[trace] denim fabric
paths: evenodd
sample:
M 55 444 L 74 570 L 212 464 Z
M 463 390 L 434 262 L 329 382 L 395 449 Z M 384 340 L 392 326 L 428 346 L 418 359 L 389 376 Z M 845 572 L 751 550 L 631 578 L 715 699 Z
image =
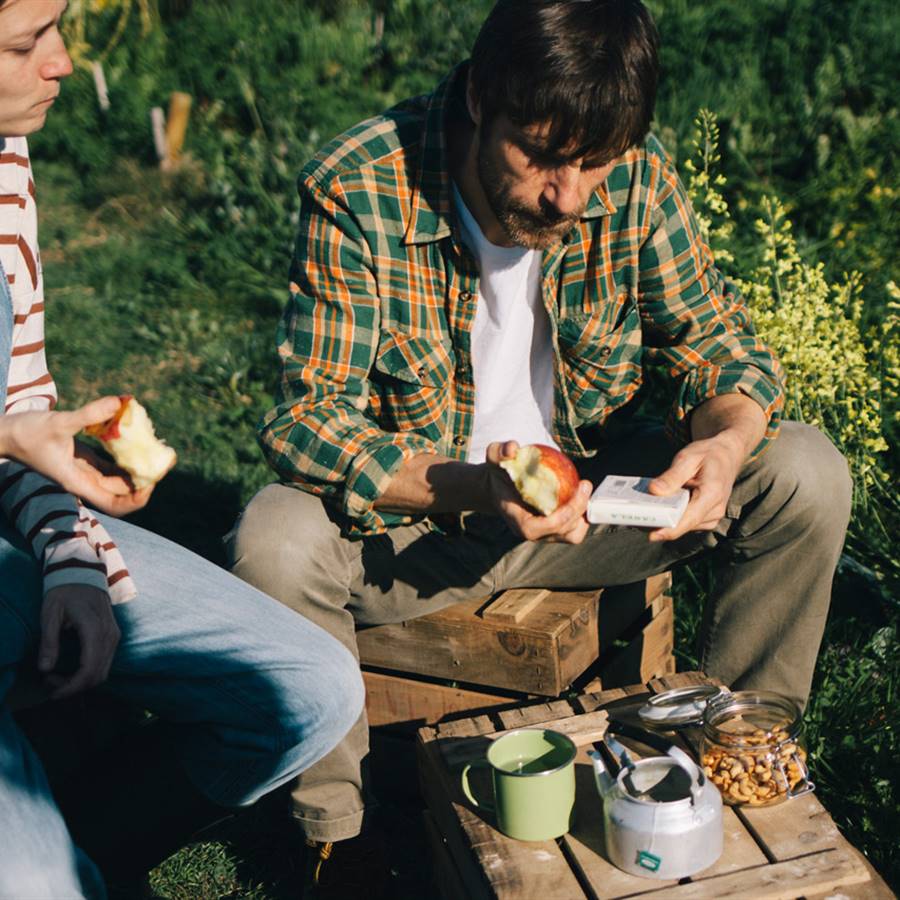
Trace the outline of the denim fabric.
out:
M 364 694 L 358 668 L 351 654 L 320 628 L 208 562 L 162 538 L 121 521 L 98 515 L 123 554 L 140 592 L 136 599 L 113 608 L 123 636 L 104 690 L 153 711 L 180 728 L 182 761 L 197 788 L 221 806 L 247 805 L 316 762 L 342 739 L 362 710 Z M 102 896 L 102 888 L 91 887 L 93 872 L 79 857 L 52 802 L 41 767 L 4 708 L 0 709 L 0 898 Z M 0 698 L 6 697 L 16 665 L 32 665 L 39 638 L 41 583 L 38 567 L 19 535 L 0 522 Z M 28 878 L 40 879 L 30 894 L 22 888 Z
M 2 264 L 0 264 L 0 415 L 5 410 L 9 364 L 12 344 L 13 322 L 13 309 L 11 292 Z

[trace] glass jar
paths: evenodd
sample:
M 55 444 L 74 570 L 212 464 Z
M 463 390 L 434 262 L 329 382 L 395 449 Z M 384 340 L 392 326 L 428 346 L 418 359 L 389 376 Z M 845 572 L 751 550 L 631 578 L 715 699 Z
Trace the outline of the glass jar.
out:
M 801 741 L 801 711 L 793 701 L 779 694 L 763 691 L 739 691 L 720 695 L 710 700 L 704 711 L 701 762 L 705 773 L 719 789 L 725 802 L 734 806 L 767 806 L 814 790 L 806 763 L 807 755 Z

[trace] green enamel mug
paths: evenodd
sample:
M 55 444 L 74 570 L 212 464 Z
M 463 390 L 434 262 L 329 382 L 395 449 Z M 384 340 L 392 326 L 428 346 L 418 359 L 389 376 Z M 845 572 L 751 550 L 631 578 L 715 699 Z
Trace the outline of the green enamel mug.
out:
M 575 780 L 574 763 L 577 748 L 567 735 L 547 729 L 522 729 L 505 734 L 492 742 L 485 759 L 466 765 L 461 774 L 462 788 L 469 801 L 479 808 L 495 813 L 497 825 L 506 836 L 525 841 L 541 841 L 558 837 L 568 832 L 572 824 L 575 796 Z M 493 802 L 475 799 L 469 781 L 469 774 L 473 766 L 487 766 L 492 770 Z

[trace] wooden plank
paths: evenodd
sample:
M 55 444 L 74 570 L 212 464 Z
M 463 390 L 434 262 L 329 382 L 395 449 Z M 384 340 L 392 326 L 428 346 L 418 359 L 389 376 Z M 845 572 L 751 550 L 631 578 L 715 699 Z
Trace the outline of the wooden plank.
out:
M 765 865 L 769 860 L 731 807 L 723 806 L 723 852 L 717 861 L 711 866 L 691 877 L 696 880 L 745 869 L 756 866 Z
M 469 896 L 466 890 L 461 876 L 448 849 L 446 840 L 441 834 L 429 810 L 424 810 L 422 814 L 426 832 L 431 850 L 433 863 L 433 881 L 438 890 L 441 900 L 469 900 Z
M 610 713 L 623 706 L 634 707 L 641 705 L 641 700 L 649 696 L 649 691 L 641 684 L 607 689 L 578 696 L 570 701 L 575 709 L 582 712 L 591 712 L 600 708 L 606 708 Z
M 602 739 L 607 730 L 608 714 L 605 710 L 599 710 L 592 713 L 564 718 L 556 718 L 531 724 L 529 728 L 547 728 L 568 736 L 577 747 L 586 746 Z M 465 764 L 484 757 L 490 742 L 514 729 L 503 729 L 495 732 L 464 739 L 447 739 L 440 741 L 441 751 L 446 765 L 451 771 L 459 769 Z
M 645 894 L 653 900 L 727 900 L 791 900 L 824 890 L 833 885 L 852 885 L 868 879 L 868 873 L 852 854 L 844 850 L 831 848 L 806 856 L 676 885 Z
M 522 623 L 510 624 L 481 618 L 477 613 L 484 604 L 484 599 L 454 605 L 438 612 L 402 623 L 379 626 L 360 630 L 357 635 L 361 662 L 369 666 L 535 694 L 556 697 L 595 661 L 599 653 L 597 625 L 597 605 L 599 593 L 551 591 Z
M 868 872 L 870 880 L 854 885 L 833 885 L 823 891 L 808 892 L 805 900 L 897 900 L 897 896 L 890 888 L 864 855 L 854 847 L 851 847 L 858 860 Z
M 890 896 L 890 890 L 860 852 L 854 848 L 840 832 L 831 817 L 814 794 L 806 794 L 780 804 L 775 808 L 758 808 L 740 807 L 736 812 L 748 829 L 761 844 L 773 860 L 789 860 L 806 853 L 834 849 L 851 857 L 866 876 L 855 880 L 868 882 L 860 896 L 869 897 Z M 842 893 L 844 884 L 854 883 L 836 881 L 831 887 L 840 887 Z
M 482 618 L 507 624 L 511 623 L 518 624 L 550 594 L 550 590 L 546 589 L 525 588 L 521 589 L 505 590 L 481 612 Z
M 369 725 L 373 727 L 391 724 L 406 724 L 420 726 L 437 722 L 447 716 L 463 712 L 521 703 L 523 698 L 470 690 L 406 678 L 397 675 L 363 670 L 363 679 L 366 686 L 366 707 Z
M 605 735 L 608 721 L 608 714 L 606 710 L 598 710 L 588 714 L 565 716 L 530 722 L 526 725 L 517 724 L 512 728 L 502 728 L 472 736 L 460 737 L 442 737 L 439 743 L 445 763 L 451 771 L 460 768 L 466 763 L 484 757 L 490 742 L 507 733 L 521 727 L 538 728 L 549 728 L 570 737 L 577 747 L 585 746 L 601 739 Z
M 557 718 L 566 718 L 583 711 L 574 708 L 568 699 L 539 703 L 496 712 L 496 718 L 505 730 L 511 730 L 518 728 L 534 727 L 538 724 Z
M 464 835 L 450 798 L 457 789 L 457 785 L 448 783 L 449 775 L 441 757 L 435 730 L 426 728 L 419 731 L 419 739 L 416 746 L 420 787 L 423 799 L 434 818 L 437 827 L 444 840 L 464 885 L 465 895 L 473 900 L 487 900 L 492 896 L 487 879 L 478 864 Z

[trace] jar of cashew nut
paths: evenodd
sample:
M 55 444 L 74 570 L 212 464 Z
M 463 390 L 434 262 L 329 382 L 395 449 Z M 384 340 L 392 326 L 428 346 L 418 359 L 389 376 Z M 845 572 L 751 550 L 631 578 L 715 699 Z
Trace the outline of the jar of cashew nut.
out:
M 701 762 L 704 772 L 720 790 L 724 801 L 730 805 L 768 806 L 813 790 L 807 766 L 807 755 L 801 741 L 801 712 L 794 702 L 779 694 L 762 691 L 739 691 L 721 694 L 707 702 L 703 717 L 703 736 L 701 748 Z

